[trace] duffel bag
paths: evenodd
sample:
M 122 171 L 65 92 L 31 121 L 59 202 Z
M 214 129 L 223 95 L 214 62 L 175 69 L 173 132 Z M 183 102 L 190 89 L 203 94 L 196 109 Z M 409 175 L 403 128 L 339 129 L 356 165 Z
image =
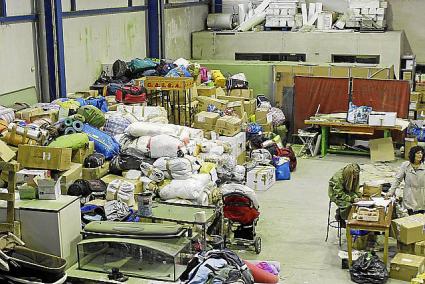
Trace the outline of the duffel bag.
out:
M 124 86 L 122 87 L 117 89 L 115 93 L 116 99 L 117 102 L 128 103 L 144 103 L 146 100 L 146 90 L 144 87 L 138 86 Z

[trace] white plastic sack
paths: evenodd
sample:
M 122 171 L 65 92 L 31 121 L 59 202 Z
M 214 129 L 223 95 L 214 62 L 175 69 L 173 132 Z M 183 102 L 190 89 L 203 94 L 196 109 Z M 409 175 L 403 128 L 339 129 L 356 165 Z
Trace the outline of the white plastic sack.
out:
M 166 179 L 172 179 L 183 180 L 188 179 L 192 176 L 193 172 L 192 164 L 190 160 L 186 158 L 173 158 L 163 157 L 158 159 L 154 162 L 153 166 L 163 171 Z
M 177 157 L 178 151 L 183 145 L 181 141 L 178 139 L 169 135 L 159 135 L 152 137 L 150 141 L 150 157 L 152 158 L 169 157 L 173 157 L 171 158 Z
M 181 141 L 198 138 L 203 138 L 203 131 L 199 129 L 195 129 L 187 127 L 177 125 L 169 124 L 164 124 L 149 122 L 137 122 L 130 125 L 126 130 L 126 134 L 130 135 L 134 137 L 147 136 L 154 136 L 164 134 L 173 136 L 178 137 Z
M 150 151 L 149 146 L 151 138 L 150 136 L 143 136 L 135 139 L 131 139 L 129 136 L 125 135 L 118 138 L 117 140 L 121 146 L 121 149 L 125 150 L 130 148 L 139 150 L 140 151 L 145 154 L 148 154 Z
M 165 200 L 176 199 L 176 198 L 188 200 L 192 200 L 201 205 L 208 205 L 208 197 L 210 181 L 210 176 L 207 174 L 201 174 L 197 175 L 193 175 L 190 179 L 182 180 L 173 180 L 168 184 L 161 189 L 159 193 L 161 199 Z

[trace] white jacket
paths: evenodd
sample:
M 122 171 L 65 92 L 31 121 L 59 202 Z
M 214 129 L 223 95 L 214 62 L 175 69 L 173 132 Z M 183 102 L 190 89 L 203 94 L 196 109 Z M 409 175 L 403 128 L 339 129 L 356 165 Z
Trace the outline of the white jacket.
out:
M 415 211 L 421 210 L 425 210 L 425 166 L 423 163 L 415 170 L 409 161 L 405 161 L 407 162 L 403 162 L 396 176 L 396 181 L 391 185 L 390 192 L 392 195 L 404 179 L 405 185 L 403 192 L 403 204 L 405 208 Z

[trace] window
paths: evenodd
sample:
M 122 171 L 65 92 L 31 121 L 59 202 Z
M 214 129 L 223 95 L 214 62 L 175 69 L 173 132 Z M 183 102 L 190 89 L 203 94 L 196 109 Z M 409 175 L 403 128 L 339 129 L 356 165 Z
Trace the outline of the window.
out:
M 332 55 L 332 62 L 335 63 L 353 63 L 372 64 L 379 64 L 380 60 L 380 56 L 378 55 Z
M 235 56 L 235 60 L 246 60 L 251 61 L 249 60 L 264 61 L 286 61 L 305 62 L 306 60 L 306 55 L 304 54 L 282 53 L 236 53 Z

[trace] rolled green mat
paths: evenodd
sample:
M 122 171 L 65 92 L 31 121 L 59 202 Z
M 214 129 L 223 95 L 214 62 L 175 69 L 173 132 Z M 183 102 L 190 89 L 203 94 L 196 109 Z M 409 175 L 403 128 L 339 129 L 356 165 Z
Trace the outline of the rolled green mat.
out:
M 65 119 L 64 122 L 65 126 L 69 127 L 72 126 L 73 120 L 73 119 L 69 117 Z
M 75 134 L 76 132 L 76 130 L 72 127 L 68 127 L 65 129 L 65 133 L 64 134 L 66 135 L 71 134 Z
M 84 123 L 85 121 L 85 117 L 83 115 L 79 114 L 75 114 L 74 117 L 75 120 L 78 120 Z
M 81 132 L 83 130 L 83 126 L 84 126 L 82 122 L 77 120 L 73 122 L 72 126 L 76 132 Z

